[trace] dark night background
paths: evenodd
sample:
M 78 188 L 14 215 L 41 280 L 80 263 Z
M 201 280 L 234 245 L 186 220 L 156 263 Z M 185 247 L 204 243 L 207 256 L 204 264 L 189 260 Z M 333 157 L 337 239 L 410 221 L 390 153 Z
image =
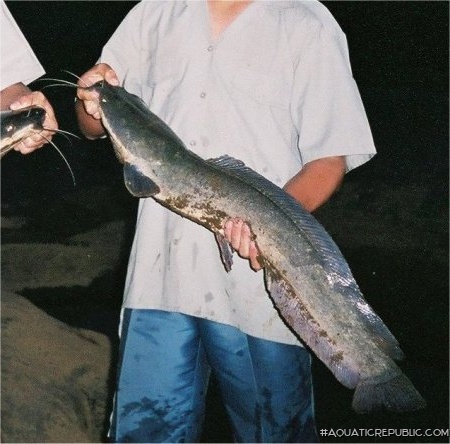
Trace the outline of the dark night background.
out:
M 352 392 L 340 386 L 321 363 L 315 362 L 315 385 L 318 428 L 357 428 L 448 429 L 448 423 L 448 135 L 448 3 L 443 1 L 333 1 L 325 2 L 347 35 L 354 76 L 358 84 L 379 152 L 373 160 L 349 174 L 341 190 L 316 215 L 340 246 L 367 299 L 397 337 L 408 358 L 400 365 L 429 403 L 427 410 L 405 414 L 357 415 L 350 410 Z M 12 153 L 2 160 L 2 216 L 23 216 L 27 222 L 22 231 L 2 229 L 2 243 L 35 242 L 50 243 L 118 219 L 126 221 L 127 241 L 119 267 L 87 287 L 58 289 L 58 295 L 50 289 L 24 291 L 22 295 L 53 316 L 70 324 L 106 333 L 116 343 L 117 324 L 127 257 L 133 231 L 136 202 L 124 189 L 121 169 L 108 142 L 55 139 L 71 165 L 77 182 L 75 187 L 66 166 L 55 150 L 49 147 L 27 156 Z M 46 71 L 47 76 L 72 80 L 62 69 L 80 75 L 94 64 L 102 47 L 127 12 L 137 2 L 68 2 L 8 1 L 8 6 Z M 226 442 L 230 437 L 218 393 L 212 385 L 203 440 L 212 442 Z M 67 88 L 49 88 L 44 91 L 54 106 L 61 128 L 77 133 L 73 109 L 74 90 Z M 322 442 L 448 442 L 448 437 L 335 438 L 322 438 Z M 111 290 L 107 299 L 98 296 L 106 286 Z M 32 89 L 41 89 L 47 82 L 33 82 Z

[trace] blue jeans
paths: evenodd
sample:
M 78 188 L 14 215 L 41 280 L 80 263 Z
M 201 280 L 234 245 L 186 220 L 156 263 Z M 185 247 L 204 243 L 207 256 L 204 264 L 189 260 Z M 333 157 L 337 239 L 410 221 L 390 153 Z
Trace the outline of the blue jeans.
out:
M 216 375 L 224 403 L 232 425 L 235 440 L 239 442 L 317 442 L 314 419 L 310 355 L 306 350 L 296 346 L 277 343 L 249 336 L 230 326 L 182 314 L 154 310 L 126 309 L 124 313 L 117 388 L 110 432 L 113 442 L 199 442 L 201 435 L 207 386 L 211 368 Z

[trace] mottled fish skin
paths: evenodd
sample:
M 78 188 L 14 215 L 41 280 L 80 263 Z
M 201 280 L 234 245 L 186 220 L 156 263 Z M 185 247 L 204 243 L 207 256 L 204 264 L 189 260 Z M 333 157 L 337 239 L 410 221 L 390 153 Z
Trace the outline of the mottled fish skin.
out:
M 16 110 L 2 111 L 0 115 L 1 127 L 1 134 L 0 157 L 2 157 L 24 139 L 29 136 L 37 132 L 41 132 L 43 129 L 43 124 L 46 112 L 42 107 L 32 106 Z
M 124 165 L 125 184 L 132 195 L 140 197 L 152 197 L 169 209 L 207 228 L 216 235 L 226 270 L 232 267 L 230 251 L 223 237 L 223 223 L 230 218 L 240 217 L 249 224 L 261 255 L 267 287 L 275 306 L 287 324 L 327 366 L 342 384 L 355 390 L 352 408 L 361 413 L 385 408 L 394 411 L 409 411 L 424 407 L 424 400 L 394 362 L 403 355 L 394 337 L 364 299 L 343 256 L 324 228 L 292 198 L 281 189 L 244 165 L 241 161 L 225 156 L 217 159 L 205 160 L 188 150 L 174 132 L 160 119 L 148 110 L 145 104 L 137 97 L 128 93 L 122 88 L 100 82 L 89 88 L 98 92 L 102 121 L 113 143 L 117 157 Z

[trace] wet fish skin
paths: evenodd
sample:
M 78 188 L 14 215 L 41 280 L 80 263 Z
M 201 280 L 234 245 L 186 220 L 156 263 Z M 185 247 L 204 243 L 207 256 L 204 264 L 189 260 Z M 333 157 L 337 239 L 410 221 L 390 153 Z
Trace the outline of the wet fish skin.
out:
M 2 111 L 0 115 L 1 127 L 1 134 L 0 157 L 2 157 L 24 139 L 29 136 L 37 132 L 41 132 L 43 129 L 43 124 L 46 112 L 44 108 L 36 106 L 29 107 L 23 108 L 16 110 Z
M 355 389 L 352 407 L 362 413 L 383 409 L 399 412 L 419 409 L 425 407 L 425 401 L 393 360 L 401 359 L 403 355 L 395 338 L 364 299 L 343 256 L 323 227 L 292 198 L 279 188 L 235 159 L 226 156 L 216 159 L 205 160 L 187 149 L 175 133 L 161 120 L 151 112 L 139 98 L 128 93 L 122 88 L 100 82 L 89 88 L 99 93 L 99 104 L 102 121 L 113 143 L 117 157 L 124 165 L 124 179 L 129 192 L 138 197 L 152 197 L 171 210 L 204 226 L 216 235 L 226 269 L 231 269 L 231 250 L 223 235 L 223 223 L 230 218 L 239 217 L 248 223 L 261 253 L 267 287 L 276 307 L 288 325 L 346 387 Z

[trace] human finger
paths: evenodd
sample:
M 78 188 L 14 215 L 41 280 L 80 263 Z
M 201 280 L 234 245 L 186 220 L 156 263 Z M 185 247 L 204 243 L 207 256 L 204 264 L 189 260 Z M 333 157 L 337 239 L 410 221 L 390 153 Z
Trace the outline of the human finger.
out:
M 238 251 L 240 256 L 247 259 L 250 258 L 251 231 L 249 226 L 245 223 L 243 221 L 240 227 L 240 232 L 236 234 L 239 238 L 239 249 Z
M 241 233 L 243 222 L 241 219 L 237 218 L 233 219 L 232 218 L 231 232 L 229 240 L 234 250 L 239 251 L 240 246 L 241 242 Z
M 258 271 L 262 269 L 262 266 L 259 261 L 260 254 L 256 244 L 253 240 L 252 242 L 251 240 L 249 250 L 249 255 L 250 265 L 251 267 L 254 271 Z

